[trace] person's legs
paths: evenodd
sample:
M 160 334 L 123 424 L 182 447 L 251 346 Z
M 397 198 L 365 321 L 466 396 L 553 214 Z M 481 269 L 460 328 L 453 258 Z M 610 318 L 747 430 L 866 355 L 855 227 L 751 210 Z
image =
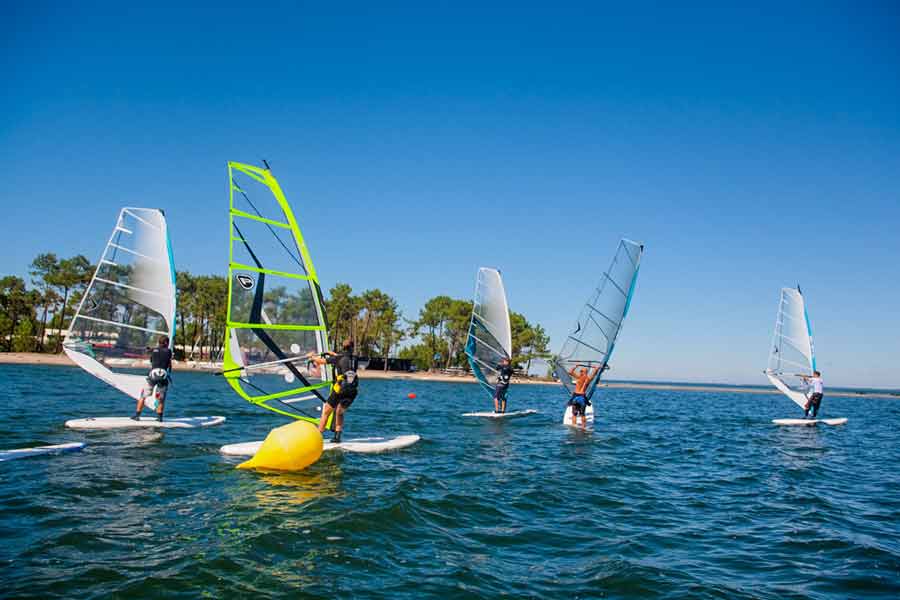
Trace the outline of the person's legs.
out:
M 343 430 L 344 417 L 345 413 L 347 409 L 346 405 L 341 404 L 336 408 L 335 419 L 335 431 L 339 433 Z
M 506 396 L 507 388 L 504 386 L 500 393 L 500 412 L 505 414 L 506 410 L 507 399 Z
M 161 385 L 156 387 L 157 408 L 156 411 L 158 421 L 162 421 L 163 419 L 164 406 L 167 394 L 168 385 Z
M 813 414 L 812 413 L 813 418 L 816 418 L 819 410 L 822 398 L 822 394 L 813 394 L 813 398 L 811 399 Z
M 324 404 L 322 408 L 322 412 L 319 421 L 319 429 L 320 433 L 324 433 L 327 424 L 330 416 L 334 410 L 333 406 L 330 402 L 332 398 L 329 398 L 329 401 Z
M 142 388 L 139 399 L 137 401 L 136 410 L 135 414 L 132 418 L 132 420 L 140 420 L 140 414 L 144 408 L 145 398 L 149 395 L 153 393 L 153 386 L 148 383 Z

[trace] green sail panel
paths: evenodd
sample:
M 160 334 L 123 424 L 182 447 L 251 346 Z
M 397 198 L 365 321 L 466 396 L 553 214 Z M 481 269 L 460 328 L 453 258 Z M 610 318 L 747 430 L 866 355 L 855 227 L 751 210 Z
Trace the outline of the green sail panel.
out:
M 318 277 L 291 206 L 270 170 L 235 162 L 228 162 L 230 236 L 228 275 L 228 302 L 223 372 L 231 387 L 245 400 L 274 412 L 294 418 L 317 422 L 317 418 L 309 413 L 306 401 L 322 401 L 332 380 L 329 368 L 319 367 L 303 358 L 309 352 L 321 353 L 328 350 L 326 313 Z
M 586 395 L 589 399 L 593 394 L 604 370 L 607 366 L 615 348 L 616 341 L 628 312 L 635 288 L 644 245 L 625 239 L 621 239 L 609 269 L 604 273 L 599 284 L 584 306 L 572 331 L 567 337 L 559 353 L 553 360 L 554 373 L 569 393 L 574 392 L 574 383 L 570 374 L 573 368 L 585 368 L 597 373 L 588 386 Z

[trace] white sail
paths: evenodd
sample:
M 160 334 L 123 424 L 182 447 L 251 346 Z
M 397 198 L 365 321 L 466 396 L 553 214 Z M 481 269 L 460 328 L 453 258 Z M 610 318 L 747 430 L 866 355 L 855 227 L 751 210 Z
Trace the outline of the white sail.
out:
M 616 340 L 629 309 L 638 275 L 644 245 L 622 238 L 608 270 L 583 308 L 574 329 L 565 341 L 560 352 L 553 360 L 554 372 L 569 393 L 574 392 L 574 383 L 570 374 L 573 369 L 586 369 L 595 374 L 588 385 L 585 396 L 590 399 L 614 351 Z
M 510 318 L 504 286 L 498 269 L 480 268 L 477 275 L 473 311 L 465 351 L 471 367 L 475 376 L 491 395 L 497 381 L 499 362 L 504 358 L 511 359 L 512 352 Z
M 805 406 L 807 399 L 805 385 L 800 376 L 810 376 L 816 369 L 816 361 L 813 347 L 811 327 L 802 292 L 798 289 L 782 288 L 766 374 L 773 385 L 801 407 Z
M 63 347 L 66 354 L 84 370 L 133 398 L 138 399 L 146 380 L 144 375 L 116 372 L 109 367 L 110 363 L 128 363 L 147 358 L 162 334 L 174 341 L 175 329 L 176 288 L 174 266 L 164 213 L 158 209 L 126 207 L 120 211 L 115 227 L 101 256 L 94 274 L 68 330 Z

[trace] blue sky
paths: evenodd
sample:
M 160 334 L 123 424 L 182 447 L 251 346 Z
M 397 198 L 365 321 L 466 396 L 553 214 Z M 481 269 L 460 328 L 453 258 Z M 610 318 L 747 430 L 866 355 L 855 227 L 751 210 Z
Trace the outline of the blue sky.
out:
M 8 83 L 0 101 L 0 141 L 7 226 L 0 272 L 23 274 L 39 251 L 97 256 L 121 205 L 163 207 L 169 217 L 177 266 L 195 273 L 224 273 L 227 248 L 225 161 L 270 162 L 294 207 L 326 289 L 339 280 L 392 293 L 410 317 L 427 298 L 442 293 L 468 298 L 479 265 L 501 267 L 512 308 L 547 327 L 557 349 L 622 235 L 645 242 L 646 250 L 635 299 L 609 375 L 618 378 L 761 383 L 780 286 L 801 284 L 808 299 L 819 362 L 829 384 L 900 387 L 900 277 L 900 79 L 900 11 L 894 3 L 822 3 L 815 6 L 690 4 L 511 4 L 442 3 L 309 5 L 294 3 L 183 5 L 155 3 L 151 8 L 35 2 L 6 5 L 0 59 Z

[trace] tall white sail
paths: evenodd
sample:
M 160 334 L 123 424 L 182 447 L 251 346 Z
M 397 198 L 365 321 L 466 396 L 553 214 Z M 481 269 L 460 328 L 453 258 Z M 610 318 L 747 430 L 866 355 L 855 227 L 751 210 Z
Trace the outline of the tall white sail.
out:
M 766 374 L 773 385 L 800 406 L 804 407 L 807 401 L 805 386 L 800 376 L 810 376 L 816 368 L 816 361 L 813 347 L 811 327 L 802 292 L 799 288 L 782 288 Z
M 164 335 L 174 342 L 176 298 L 175 272 L 165 216 L 160 209 L 126 207 L 121 210 L 112 233 L 68 331 L 63 347 L 66 354 L 84 370 L 133 398 L 138 399 L 146 380 L 144 375 L 114 371 L 109 367 L 119 359 L 128 364 L 133 359 L 146 359 L 158 342 L 158 338 Z
M 497 380 L 499 363 L 504 358 L 511 359 L 512 350 L 509 311 L 504 287 L 499 270 L 488 268 L 480 268 L 477 275 L 473 311 L 465 351 L 471 367 L 476 378 L 492 395 Z
M 629 309 L 636 283 L 644 245 L 622 238 L 609 268 L 604 274 L 599 284 L 581 311 L 574 329 L 565 341 L 560 352 L 553 360 L 554 371 L 559 380 L 571 394 L 574 390 L 574 383 L 569 373 L 574 368 L 584 368 L 596 373 L 586 389 L 586 397 L 590 399 L 613 353 L 617 338 Z

